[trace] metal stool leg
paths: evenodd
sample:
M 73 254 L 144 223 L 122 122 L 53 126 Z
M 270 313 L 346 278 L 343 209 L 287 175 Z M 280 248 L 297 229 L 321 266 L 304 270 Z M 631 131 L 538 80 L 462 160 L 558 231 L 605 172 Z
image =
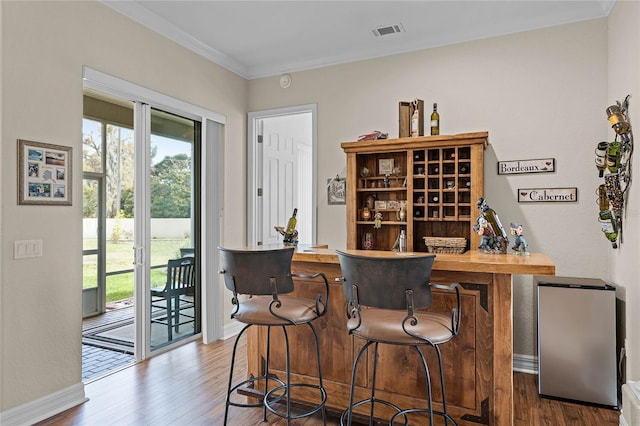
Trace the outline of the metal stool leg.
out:
M 228 413 L 230 405 L 231 392 L 233 380 L 233 375 L 235 363 L 235 357 L 238 344 L 241 337 L 244 333 L 251 325 L 246 325 L 240 332 L 236 338 L 233 348 L 232 354 L 231 367 L 229 375 L 228 387 L 226 401 L 224 421 L 224 425 L 227 425 Z
M 360 350 L 354 362 L 352 373 L 351 381 L 350 394 L 349 405 L 347 408 L 347 425 L 351 426 L 352 422 L 352 413 L 354 404 L 354 397 L 356 376 L 357 370 L 360 360 L 362 356 L 369 346 L 374 342 L 368 341 Z M 341 420 L 341 425 L 343 424 Z
M 308 324 L 312 331 L 313 332 L 316 346 L 316 352 L 318 373 L 319 383 L 319 387 L 322 401 L 322 411 L 323 425 L 327 426 L 326 425 L 326 405 L 324 402 L 326 399 L 326 395 L 323 384 L 321 366 L 320 356 L 319 341 L 317 331 L 310 321 Z

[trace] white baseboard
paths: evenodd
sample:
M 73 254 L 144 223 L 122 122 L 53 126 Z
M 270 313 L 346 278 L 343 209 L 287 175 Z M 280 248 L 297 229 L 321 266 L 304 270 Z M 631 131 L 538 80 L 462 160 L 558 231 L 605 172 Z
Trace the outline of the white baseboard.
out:
M 83 382 L 48 395 L 2 412 L 0 412 L 0 425 L 14 426 L 31 425 L 46 419 L 75 406 L 83 403 L 88 400 L 85 395 L 84 386 Z
M 238 334 L 239 334 L 242 329 L 246 324 L 244 324 L 238 321 L 232 321 L 224 326 L 223 329 L 223 333 L 222 340 L 225 340 Z
M 513 371 L 526 373 L 531 374 L 538 374 L 538 360 L 536 356 L 517 354 L 513 354 Z

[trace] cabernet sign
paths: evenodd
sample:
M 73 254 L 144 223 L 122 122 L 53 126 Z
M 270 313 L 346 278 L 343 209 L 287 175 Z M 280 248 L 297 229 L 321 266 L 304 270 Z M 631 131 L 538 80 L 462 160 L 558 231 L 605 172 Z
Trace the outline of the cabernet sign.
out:
M 539 188 L 518 189 L 518 202 L 577 202 L 577 188 L 573 188 Z
M 505 174 L 540 173 L 547 173 L 555 171 L 555 159 L 551 158 L 546 159 L 522 160 L 498 162 L 498 174 L 502 175 Z

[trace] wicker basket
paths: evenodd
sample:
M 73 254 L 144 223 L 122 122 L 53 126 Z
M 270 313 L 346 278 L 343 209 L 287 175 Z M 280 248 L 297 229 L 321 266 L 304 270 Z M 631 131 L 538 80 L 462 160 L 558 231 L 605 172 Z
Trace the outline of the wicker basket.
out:
M 448 237 L 423 237 L 429 253 L 454 254 L 461 254 L 465 252 L 467 242 L 466 238 Z

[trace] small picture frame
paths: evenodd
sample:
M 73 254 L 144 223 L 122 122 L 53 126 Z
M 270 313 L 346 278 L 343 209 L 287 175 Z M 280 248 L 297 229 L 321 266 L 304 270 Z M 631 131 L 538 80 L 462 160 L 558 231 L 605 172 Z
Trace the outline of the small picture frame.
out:
M 390 158 L 386 159 L 379 159 L 378 169 L 378 173 L 379 175 L 383 175 L 392 174 L 394 167 L 394 160 L 393 158 Z
M 346 204 L 346 178 L 341 178 L 337 176 L 334 178 L 327 179 L 327 183 L 328 205 L 337 205 Z
M 386 210 L 387 208 L 387 201 L 383 200 L 376 200 L 374 204 L 375 211 L 376 210 Z
M 70 147 L 23 140 L 18 139 L 18 162 L 17 166 L 18 176 L 18 205 L 59 205 L 68 206 L 72 205 L 72 148 Z

